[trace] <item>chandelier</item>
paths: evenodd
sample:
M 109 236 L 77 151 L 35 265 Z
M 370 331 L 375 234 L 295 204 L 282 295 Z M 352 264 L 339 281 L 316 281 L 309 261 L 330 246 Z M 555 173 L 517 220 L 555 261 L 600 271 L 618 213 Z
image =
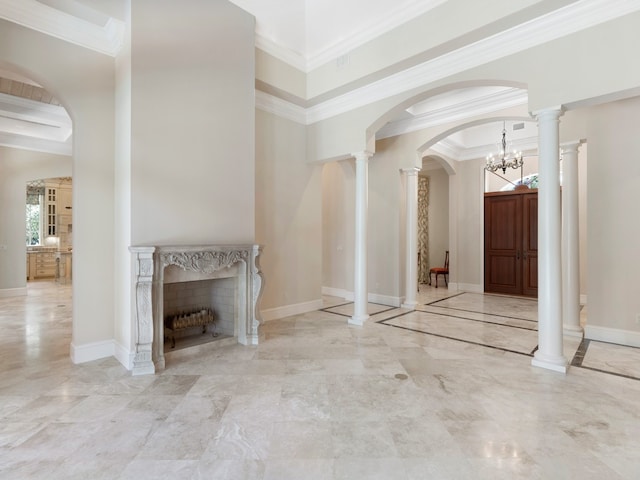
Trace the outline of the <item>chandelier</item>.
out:
M 515 169 L 523 167 L 523 157 L 522 152 L 514 150 L 511 152 L 507 152 L 506 130 L 505 123 L 503 123 L 503 127 L 501 143 L 502 148 L 499 154 L 501 158 L 497 158 L 492 154 L 487 155 L 485 168 L 486 170 L 494 173 L 501 168 L 504 175 L 509 167 Z

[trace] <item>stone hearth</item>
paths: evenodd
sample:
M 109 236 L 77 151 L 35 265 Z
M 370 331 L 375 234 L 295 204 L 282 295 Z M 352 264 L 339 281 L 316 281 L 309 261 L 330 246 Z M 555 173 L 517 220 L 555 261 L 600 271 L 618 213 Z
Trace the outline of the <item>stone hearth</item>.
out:
M 130 247 L 134 262 L 133 277 L 134 311 L 132 315 L 135 347 L 132 371 L 133 375 L 152 374 L 165 367 L 164 349 L 164 335 L 163 288 L 165 283 L 173 283 L 226 278 L 236 278 L 234 335 L 239 343 L 246 345 L 257 345 L 260 319 L 258 305 L 263 283 L 258 261 L 261 250 L 260 245 L 226 245 L 224 246 L 140 246 Z

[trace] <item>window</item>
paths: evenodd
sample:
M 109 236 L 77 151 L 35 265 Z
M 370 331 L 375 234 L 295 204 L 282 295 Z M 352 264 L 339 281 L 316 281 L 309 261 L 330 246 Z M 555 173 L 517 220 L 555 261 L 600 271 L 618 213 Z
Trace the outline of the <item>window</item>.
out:
M 515 187 L 521 184 L 525 185 L 532 189 L 538 189 L 538 173 L 534 173 L 523 177 L 522 181 L 518 180 L 514 183 L 510 183 L 501 188 L 501 191 L 509 191 L 514 190 Z

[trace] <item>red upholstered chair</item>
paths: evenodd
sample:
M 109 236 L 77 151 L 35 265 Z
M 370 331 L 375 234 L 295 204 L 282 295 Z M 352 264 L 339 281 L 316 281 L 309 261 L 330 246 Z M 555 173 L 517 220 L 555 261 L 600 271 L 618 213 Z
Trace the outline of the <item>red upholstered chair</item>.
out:
M 449 251 L 446 251 L 445 258 L 444 267 L 434 267 L 430 269 L 429 276 L 429 285 L 431 285 L 431 275 L 435 273 L 436 277 L 436 289 L 438 286 L 438 276 L 443 274 L 445 281 L 445 286 L 448 286 L 449 262 Z

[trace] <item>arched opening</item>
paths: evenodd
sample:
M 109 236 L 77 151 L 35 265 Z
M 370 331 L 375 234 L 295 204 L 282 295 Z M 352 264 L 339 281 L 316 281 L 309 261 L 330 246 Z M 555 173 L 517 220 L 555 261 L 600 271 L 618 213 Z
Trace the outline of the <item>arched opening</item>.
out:
M 73 324 L 72 273 L 73 222 L 72 183 L 73 168 L 72 147 L 72 121 L 61 101 L 41 80 L 37 81 L 29 74 L 14 65 L 3 63 L 0 73 L 0 135 L 2 142 L 0 149 L 0 189 L 3 193 L 3 208 L 0 217 L 0 229 L 4 234 L 4 248 L 12 254 L 2 259 L 0 297 L 4 297 L 1 309 L 12 311 L 10 326 L 3 325 L 3 329 L 13 333 L 3 337 L 3 350 L 10 353 L 14 360 L 48 363 L 67 353 L 72 339 Z
M 500 133 L 503 121 L 531 122 L 527 109 L 527 92 L 520 83 L 495 80 L 489 81 L 465 82 L 441 86 L 414 96 L 391 109 L 374 122 L 367 131 L 367 135 L 375 135 L 376 143 L 375 156 L 370 165 L 371 172 L 375 172 L 378 159 L 395 158 L 400 168 L 424 168 L 429 165 L 438 169 L 431 176 L 441 176 L 440 182 L 446 183 L 447 203 L 441 202 L 447 210 L 447 222 L 441 224 L 448 230 L 441 233 L 447 244 L 439 241 L 428 257 L 428 266 L 441 266 L 447 249 L 451 254 L 451 275 L 454 288 L 460 287 L 482 292 L 482 252 L 473 250 L 482 245 L 480 225 L 484 175 L 481 165 L 498 138 L 492 135 L 493 130 Z M 477 213 L 467 220 L 461 217 L 460 204 L 473 201 Z M 409 268 L 409 259 L 400 247 L 398 281 L 402 284 L 403 272 Z M 474 238 L 475 244 L 457 253 L 460 235 L 467 239 Z M 419 268 L 420 281 L 424 280 L 425 263 L 421 252 Z M 407 238 L 403 225 L 399 228 L 400 244 Z M 461 278 L 456 269 L 465 270 Z M 404 218 L 402 205 L 399 217 Z M 467 182 L 473 182 L 473 188 L 468 187 Z M 398 288 L 401 296 L 405 287 Z M 419 176 L 426 177 L 426 169 Z M 377 266 L 371 265 L 371 269 L 375 271 Z
M 429 270 L 433 267 L 442 267 L 445 256 L 445 252 L 450 250 L 449 233 L 449 184 L 450 166 L 445 159 L 437 155 L 429 155 L 422 158 L 422 167 L 419 173 L 418 184 L 418 249 L 419 255 L 418 284 L 423 285 L 429 283 Z
M 57 354 L 67 356 L 70 350 L 72 362 L 78 363 L 114 355 L 114 310 L 116 302 L 114 295 L 114 152 L 115 66 L 112 58 L 66 42 L 52 41 L 47 37 L 13 23 L 3 23 L 3 41 L 0 45 L 0 69 L 19 75 L 36 83 L 59 100 L 72 122 L 73 136 L 66 156 L 60 153 L 48 154 L 54 158 L 66 157 L 66 165 L 62 171 L 47 167 L 47 162 L 40 163 L 41 173 L 25 175 L 20 181 L 19 192 L 11 194 L 21 203 L 16 217 L 21 223 L 21 228 L 7 233 L 12 237 L 7 243 L 7 254 L 0 260 L 2 272 L 17 272 L 19 278 L 3 279 L 0 288 L 11 295 L 23 294 L 26 287 L 26 260 L 24 231 L 26 181 L 38 178 L 73 177 L 73 265 L 71 341 Z M 39 149 L 9 149 L 12 153 L 10 169 L 24 159 L 25 153 Z

